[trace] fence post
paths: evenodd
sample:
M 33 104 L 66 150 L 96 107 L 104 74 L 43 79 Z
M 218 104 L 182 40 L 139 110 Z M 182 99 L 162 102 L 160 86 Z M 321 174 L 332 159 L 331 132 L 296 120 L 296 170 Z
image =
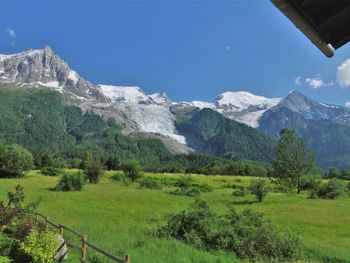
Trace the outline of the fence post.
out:
M 45 230 L 49 229 L 48 228 L 48 224 L 49 218 L 47 217 L 45 217 Z
M 87 247 L 86 243 L 87 239 L 87 235 L 83 235 L 82 242 L 82 247 L 81 256 L 85 263 L 86 259 Z
M 62 225 L 60 223 L 59 226 L 59 233 L 63 238 L 64 230 L 64 229 Z
M 125 259 L 125 263 L 131 263 L 131 259 L 129 255 L 126 255 Z
M 35 221 L 37 225 L 39 221 L 39 217 L 37 211 L 35 214 Z

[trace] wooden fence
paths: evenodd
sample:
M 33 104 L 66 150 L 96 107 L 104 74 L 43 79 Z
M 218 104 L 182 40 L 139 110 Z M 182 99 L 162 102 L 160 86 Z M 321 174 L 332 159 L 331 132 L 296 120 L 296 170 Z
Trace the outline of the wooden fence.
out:
M 58 230 L 60 235 L 62 236 L 65 241 L 67 245 L 81 252 L 81 256 L 80 261 L 86 263 L 88 263 L 87 258 L 87 249 L 88 247 L 102 255 L 110 259 L 114 262 L 123 263 L 131 263 L 130 256 L 126 255 L 124 260 L 116 256 L 115 256 L 108 252 L 87 241 L 87 236 L 85 233 L 84 235 L 64 225 L 60 224 L 56 224 L 50 221 L 48 217 L 36 211 L 36 222 L 40 225 L 47 229 L 50 226 Z M 77 244 L 70 240 L 64 236 L 65 231 L 70 233 L 77 237 L 81 240 L 81 244 Z

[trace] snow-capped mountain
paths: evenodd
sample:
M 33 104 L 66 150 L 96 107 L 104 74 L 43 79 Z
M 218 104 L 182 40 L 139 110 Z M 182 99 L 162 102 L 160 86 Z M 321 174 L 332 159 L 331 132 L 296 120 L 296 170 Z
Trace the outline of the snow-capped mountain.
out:
M 311 120 L 331 120 L 338 123 L 350 125 L 350 109 L 343 106 L 321 103 L 315 100 L 311 99 L 297 91 L 293 90 L 276 106 L 280 108 L 285 107 L 291 111 L 299 114 L 305 118 Z M 266 114 L 270 114 L 267 111 Z
M 101 91 L 92 84 L 79 76 L 76 72 L 69 67 L 67 63 L 63 61 L 60 57 L 53 52 L 51 48 L 47 46 L 43 49 L 37 50 L 30 50 L 16 54 L 8 55 L 0 55 L 0 83 L 13 83 L 18 86 L 22 86 L 26 85 L 36 87 L 40 86 L 57 90 L 62 93 L 67 93 L 79 99 L 84 100 L 98 99 L 103 101 L 105 99 Z
M 259 120 L 266 110 L 276 105 L 280 102 L 280 98 L 267 98 L 262 96 L 258 96 L 244 91 L 240 91 L 236 92 L 226 92 L 219 95 L 213 103 L 203 102 L 204 101 L 181 102 L 178 106 L 186 107 L 205 108 L 209 108 L 216 111 L 220 113 L 224 116 L 228 118 L 248 125 L 249 126 L 256 128 L 259 126 Z
M 283 108 L 306 119 L 316 120 L 331 120 L 338 123 L 350 125 L 350 109 L 345 107 L 320 103 L 307 97 L 294 90 L 283 99 L 259 96 L 243 91 L 233 92 L 229 91 L 221 94 L 212 102 L 198 101 L 175 103 L 164 93 L 146 94 L 141 88 L 109 85 L 95 85 L 84 79 L 48 47 L 40 50 L 31 50 L 11 55 L 0 55 L 0 83 L 10 83 L 22 88 L 39 87 L 52 89 L 76 99 L 73 101 L 85 111 L 92 111 L 106 119 L 113 118 L 124 127 L 124 133 L 147 133 L 182 145 L 186 145 L 186 138 L 176 130 L 176 120 L 193 111 L 208 108 L 220 113 L 225 117 L 248 125 L 258 129 L 262 124 L 266 129 L 265 120 L 275 120 L 283 126 L 289 120 L 276 117 L 284 115 L 279 113 Z
M 182 144 L 186 144 L 186 138 L 178 134 L 174 126 L 175 116 L 171 113 L 170 108 L 171 103 L 169 98 L 163 93 L 157 93 L 150 95 L 146 95 L 142 89 L 138 87 L 129 87 L 105 85 L 98 85 L 102 92 L 110 101 L 108 104 L 102 103 L 96 103 L 91 107 L 97 108 L 95 107 L 109 109 L 110 112 L 121 113 L 125 117 L 123 122 L 127 125 L 127 122 L 133 122 L 139 131 L 149 133 L 157 133 L 169 137 Z M 119 120 L 124 118 L 118 115 Z
M 187 140 L 182 136 L 177 134 L 174 124 L 175 117 L 170 111 L 171 100 L 163 93 L 157 93 L 150 95 L 146 95 L 139 87 L 127 87 L 107 85 L 94 85 L 88 81 L 79 76 L 77 72 L 70 68 L 58 55 L 54 53 L 50 47 L 45 47 L 44 49 L 34 50 L 30 50 L 16 54 L 8 55 L 0 55 L 0 83 L 10 83 L 20 87 L 42 87 L 56 90 L 73 98 L 83 110 L 90 110 L 106 118 L 112 117 L 124 125 L 126 133 L 144 132 L 157 134 L 171 138 L 181 144 L 185 144 Z

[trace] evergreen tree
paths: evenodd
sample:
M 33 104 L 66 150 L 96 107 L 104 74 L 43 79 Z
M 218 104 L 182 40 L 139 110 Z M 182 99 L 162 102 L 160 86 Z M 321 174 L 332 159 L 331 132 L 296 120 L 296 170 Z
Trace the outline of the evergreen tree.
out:
M 280 183 L 285 184 L 290 187 L 296 188 L 299 194 L 301 190 L 301 177 L 307 174 L 314 173 L 315 169 L 315 164 L 314 157 L 313 153 L 306 149 L 304 143 L 302 139 L 298 137 L 294 131 L 290 129 L 282 129 L 280 132 L 280 138 L 278 146 L 278 155 L 277 159 L 274 163 L 275 175 Z

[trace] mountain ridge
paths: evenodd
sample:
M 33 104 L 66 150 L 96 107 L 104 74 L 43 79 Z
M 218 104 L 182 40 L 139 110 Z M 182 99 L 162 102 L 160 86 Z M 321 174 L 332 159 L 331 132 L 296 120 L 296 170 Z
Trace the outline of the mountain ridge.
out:
M 10 55 L 0 55 L 0 83 L 10 84 L 18 88 L 42 88 L 54 90 L 68 97 L 70 102 L 79 106 L 83 113 L 87 112 L 97 114 L 106 120 L 113 119 L 123 128 L 122 133 L 126 135 L 142 134 L 162 140 L 179 152 L 199 151 L 224 157 L 222 154 L 236 158 L 239 156 L 244 157 L 247 152 L 242 152 L 236 156 L 237 152 L 226 149 L 226 145 L 238 146 L 238 141 L 233 145 L 227 142 L 236 140 L 245 128 L 234 129 L 238 134 L 227 134 L 223 127 L 239 127 L 250 126 L 257 130 L 253 137 L 262 138 L 263 133 L 277 139 L 279 135 L 279 130 L 286 127 L 295 129 L 299 135 L 305 139 L 308 146 L 322 157 L 317 159 L 328 166 L 334 164 L 350 165 L 350 160 L 347 156 L 347 146 L 350 150 L 350 109 L 339 105 L 321 103 L 302 94 L 296 90 L 292 90 L 285 98 L 268 98 L 243 91 L 228 91 L 218 95 L 213 102 L 198 101 L 184 102 L 174 102 L 164 93 L 159 92 L 147 95 L 139 86 L 130 87 L 100 84 L 93 84 L 84 79 L 56 54 L 48 46 L 41 50 L 32 50 Z M 210 140 L 202 138 L 200 144 L 193 143 L 196 136 L 201 136 L 211 129 L 213 116 L 219 119 L 224 118 L 241 124 L 234 124 L 224 125 L 225 121 L 221 121 L 221 134 L 211 136 Z M 336 141 L 340 145 L 338 138 L 342 138 L 344 143 L 340 154 L 333 149 L 334 158 L 326 159 L 327 148 L 332 141 Z M 199 133 L 191 122 L 195 123 L 195 119 L 188 118 L 190 117 L 207 108 L 217 114 L 206 112 L 200 123 L 204 126 Z M 251 139 L 250 143 L 259 143 L 264 140 L 255 140 Z M 317 128 L 324 137 L 317 137 Z M 320 138 L 320 144 L 315 143 L 314 138 Z M 226 143 L 221 143 L 225 137 Z

